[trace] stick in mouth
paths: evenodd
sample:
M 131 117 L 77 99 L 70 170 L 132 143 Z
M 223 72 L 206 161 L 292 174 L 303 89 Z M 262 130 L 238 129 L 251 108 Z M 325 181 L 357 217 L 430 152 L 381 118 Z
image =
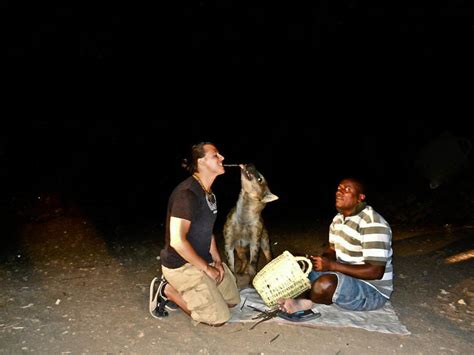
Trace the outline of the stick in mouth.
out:
M 240 167 L 240 164 L 223 164 L 224 167 Z

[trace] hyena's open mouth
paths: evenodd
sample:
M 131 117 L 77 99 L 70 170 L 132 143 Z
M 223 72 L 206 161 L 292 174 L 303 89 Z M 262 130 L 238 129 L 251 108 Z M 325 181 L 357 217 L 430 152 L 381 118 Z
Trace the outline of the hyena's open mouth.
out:
M 259 172 L 257 170 L 253 164 L 246 164 L 245 163 L 244 168 L 242 171 L 245 177 L 250 181 L 254 178 L 261 179 Z

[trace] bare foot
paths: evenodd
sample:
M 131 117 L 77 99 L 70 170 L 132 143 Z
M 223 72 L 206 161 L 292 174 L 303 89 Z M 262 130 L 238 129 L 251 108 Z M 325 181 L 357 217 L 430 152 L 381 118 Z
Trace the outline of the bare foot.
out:
M 294 313 L 300 311 L 307 310 L 312 308 L 313 303 L 311 300 L 307 299 L 283 299 L 278 301 L 281 310 L 287 313 Z

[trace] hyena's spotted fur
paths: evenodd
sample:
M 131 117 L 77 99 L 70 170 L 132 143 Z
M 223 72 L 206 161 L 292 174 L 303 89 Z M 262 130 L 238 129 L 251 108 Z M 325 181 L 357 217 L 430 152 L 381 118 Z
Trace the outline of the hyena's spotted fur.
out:
M 228 214 L 224 227 L 223 233 L 225 244 L 225 251 L 230 269 L 238 274 L 247 273 L 253 278 L 256 273 L 256 266 L 260 247 L 269 262 L 272 258 L 270 247 L 269 236 L 264 224 L 261 214 L 267 203 L 278 199 L 278 197 L 271 192 L 264 177 L 256 169 L 254 165 L 250 164 L 241 169 L 241 189 L 236 206 Z M 234 249 L 240 262 L 240 267 L 236 272 L 235 268 Z M 247 252 L 250 248 L 250 259 L 248 261 Z

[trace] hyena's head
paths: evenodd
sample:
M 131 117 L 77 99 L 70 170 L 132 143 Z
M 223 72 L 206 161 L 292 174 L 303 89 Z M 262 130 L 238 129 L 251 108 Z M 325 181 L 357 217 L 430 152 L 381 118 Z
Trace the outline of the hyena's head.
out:
M 266 180 L 262 174 L 257 170 L 253 164 L 247 164 L 241 166 L 241 183 L 243 192 L 247 193 L 251 198 L 255 200 L 259 200 L 260 202 L 267 203 L 278 199 L 279 197 L 275 195 L 271 192 L 269 188 Z

